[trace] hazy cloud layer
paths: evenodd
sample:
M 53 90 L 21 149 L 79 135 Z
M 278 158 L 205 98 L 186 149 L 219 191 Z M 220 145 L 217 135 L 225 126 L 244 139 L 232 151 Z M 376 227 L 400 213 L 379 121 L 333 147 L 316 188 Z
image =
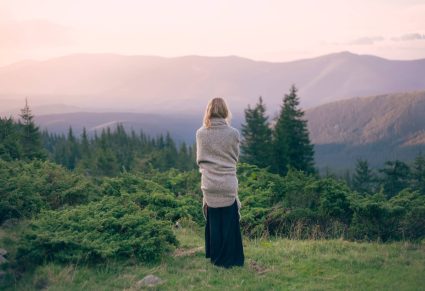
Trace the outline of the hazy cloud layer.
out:
M 384 41 L 385 39 L 384 37 L 380 36 L 376 36 L 374 37 L 365 37 L 359 38 L 349 43 L 349 44 L 356 45 L 371 45 L 375 43 L 376 42 Z
M 362 37 L 354 40 L 344 44 L 353 45 L 372 45 L 378 42 L 382 42 L 388 39 L 382 36 L 375 36 L 371 37 L 367 36 L 366 37 Z M 401 41 L 410 41 L 421 40 L 425 40 L 425 34 L 417 33 L 407 33 L 400 36 L 397 36 L 388 38 L 389 40 L 398 42 Z
M 396 41 L 404 41 L 421 40 L 425 40 L 425 34 L 415 33 L 409 33 L 407 34 L 403 34 L 403 35 L 399 37 L 395 37 L 391 38 L 391 40 Z

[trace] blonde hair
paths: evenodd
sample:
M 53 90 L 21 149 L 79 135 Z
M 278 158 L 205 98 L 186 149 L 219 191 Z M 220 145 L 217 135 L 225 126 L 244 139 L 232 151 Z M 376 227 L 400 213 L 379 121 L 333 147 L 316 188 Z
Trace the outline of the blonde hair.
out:
M 209 128 L 211 125 L 211 118 L 222 118 L 226 119 L 227 124 L 229 124 L 231 117 L 231 113 L 224 99 L 219 97 L 215 97 L 217 98 L 214 98 L 209 101 L 205 111 L 203 122 L 204 127 Z

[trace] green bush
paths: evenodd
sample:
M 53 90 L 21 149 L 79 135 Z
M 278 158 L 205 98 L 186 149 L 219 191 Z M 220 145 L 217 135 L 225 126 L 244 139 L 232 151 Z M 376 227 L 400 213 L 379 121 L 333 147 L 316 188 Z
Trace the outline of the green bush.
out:
M 381 240 L 385 241 L 397 237 L 398 222 L 402 215 L 402 209 L 398 207 L 391 207 L 387 202 L 383 194 L 381 192 L 373 195 L 360 198 L 354 200 L 352 205 L 354 212 L 349 231 L 351 239 L 366 240 Z
M 410 239 L 419 240 L 425 237 L 425 196 L 418 191 L 412 191 L 408 189 L 404 189 L 397 195 L 391 198 L 388 202 L 391 207 L 399 209 L 402 214 L 401 219 L 397 223 L 398 228 L 397 233 L 397 238 L 404 239 Z
M 202 213 L 202 200 L 201 196 L 197 197 L 193 194 L 179 195 L 171 192 L 170 190 L 155 182 L 148 180 L 140 174 L 124 173 L 119 176 L 114 178 L 105 178 L 101 186 L 102 191 L 104 195 L 109 195 L 118 196 L 126 193 L 130 194 L 133 200 L 142 208 L 147 209 L 153 212 L 157 219 L 164 220 L 168 220 L 174 222 L 182 218 L 188 218 L 202 225 L 204 221 Z
M 10 218 L 31 217 L 42 209 L 57 209 L 69 205 L 75 205 L 87 202 L 95 198 L 96 186 L 89 179 L 84 176 L 77 174 L 51 162 L 36 160 L 29 162 L 18 161 L 8 162 L 0 160 L 0 223 Z
M 143 262 L 157 261 L 162 255 L 178 244 L 169 223 L 155 219 L 152 212 L 146 209 L 142 209 L 133 201 L 129 195 L 124 195 L 117 197 L 110 196 L 88 204 L 58 211 L 43 211 L 37 218 L 32 221 L 28 230 L 23 236 L 17 254 L 17 261 L 21 262 L 39 264 L 45 261 L 68 262 L 82 262 L 95 263 L 104 261 L 108 259 L 118 259 L 133 258 Z

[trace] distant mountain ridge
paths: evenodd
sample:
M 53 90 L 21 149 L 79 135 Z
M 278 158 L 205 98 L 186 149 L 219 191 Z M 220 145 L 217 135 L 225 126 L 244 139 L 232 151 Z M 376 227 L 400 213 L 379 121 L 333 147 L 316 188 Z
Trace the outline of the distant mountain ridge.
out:
M 280 63 L 257 61 L 233 56 L 217 57 L 190 56 L 170 58 L 150 56 L 126 56 L 107 54 L 81 54 L 65 56 L 44 61 L 26 61 L 0 68 L 0 99 L 24 100 L 28 96 L 32 105 L 59 103 L 73 106 L 97 108 L 114 108 L 118 111 L 133 111 L 159 113 L 163 112 L 196 113 L 203 110 L 210 97 L 221 96 L 225 97 L 236 114 L 241 114 L 246 105 L 255 103 L 260 94 L 272 112 L 277 111 L 284 95 L 293 83 L 297 85 L 303 108 L 309 108 L 333 101 L 354 97 L 425 89 L 425 59 L 406 61 L 387 60 L 379 57 L 342 52 L 309 59 Z M 6 107 L 2 112 L 11 109 Z

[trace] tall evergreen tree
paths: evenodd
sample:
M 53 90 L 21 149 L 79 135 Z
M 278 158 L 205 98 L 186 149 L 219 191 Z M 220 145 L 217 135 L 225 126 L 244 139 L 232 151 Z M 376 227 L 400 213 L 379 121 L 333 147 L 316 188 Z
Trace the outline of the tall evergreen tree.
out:
M 410 170 L 407 164 L 398 160 L 393 161 L 389 161 L 385 162 L 384 167 L 378 171 L 384 175 L 381 180 L 386 196 L 390 198 L 398 193 L 403 189 L 408 187 L 409 183 L 410 174 Z
M 265 113 L 266 112 L 266 108 L 260 95 L 258 102 L 254 108 L 251 108 L 248 104 L 248 108 L 244 110 L 245 116 L 245 124 L 242 124 L 241 160 L 248 163 L 256 165 L 260 167 L 266 167 L 271 165 L 272 155 L 272 132 L 269 125 L 268 118 Z
M 352 184 L 353 182 L 353 188 L 357 191 L 362 194 L 372 194 L 376 189 L 375 190 L 376 182 L 376 178 L 372 170 L 369 166 L 369 164 L 367 160 L 358 159 L 356 163 L 355 173 L 354 174 Z
M 84 126 L 81 136 L 81 156 L 85 158 L 90 157 L 90 146 L 88 137 L 86 128 Z
M 22 152 L 22 147 L 19 141 L 19 132 L 17 124 L 14 122 L 12 117 L 2 119 L 0 116 L 0 159 L 11 161 L 10 160 L 20 159 Z
M 23 157 L 30 160 L 35 159 L 46 159 L 46 154 L 43 148 L 41 141 L 41 135 L 38 128 L 35 124 L 33 120 L 34 116 L 32 114 L 31 110 L 28 105 L 27 98 L 25 101 L 25 107 L 21 110 L 21 114 L 19 115 L 22 119 L 22 123 L 20 123 L 22 127 L 21 143 L 23 152 Z
M 418 191 L 422 194 L 425 195 L 425 156 L 421 153 L 415 158 L 412 171 L 412 176 L 413 180 L 412 185 L 413 189 Z
M 68 131 L 67 144 L 67 159 L 68 163 L 67 167 L 70 169 L 74 169 L 80 156 L 79 144 L 75 137 L 73 133 L 72 127 L 70 126 Z
M 289 94 L 285 94 L 283 101 L 283 104 L 273 132 L 274 166 L 274 170 L 278 173 L 283 175 L 287 173 L 289 167 L 290 167 L 310 173 L 315 172 L 314 163 L 314 147 L 310 142 L 308 129 L 307 126 L 307 121 L 303 119 L 304 113 L 299 107 L 299 100 L 296 87 L 292 84 Z

